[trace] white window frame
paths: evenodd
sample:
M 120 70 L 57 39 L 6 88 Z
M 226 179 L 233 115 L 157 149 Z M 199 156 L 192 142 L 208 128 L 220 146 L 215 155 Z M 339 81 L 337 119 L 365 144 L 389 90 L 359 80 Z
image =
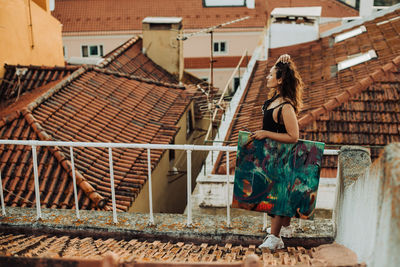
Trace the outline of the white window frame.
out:
M 339 72 L 340 71 L 351 67 L 368 61 L 372 59 L 377 58 L 377 54 L 376 54 L 375 50 L 372 49 L 367 52 L 362 54 L 361 54 L 353 56 L 350 58 L 346 60 L 339 62 L 337 66 Z
M 88 45 L 84 44 L 86 45 L 81 45 L 81 56 L 84 57 L 100 57 L 104 56 L 104 45 L 100 44 L 96 45 Z M 91 54 L 91 47 L 97 47 L 98 54 L 97 55 L 93 54 Z M 88 55 L 86 56 L 83 55 L 83 47 L 87 46 Z
M 348 32 L 343 33 L 336 36 L 335 39 L 335 43 L 337 43 L 345 40 L 356 36 L 361 34 L 367 31 L 366 27 L 364 26 L 362 26 Z
M 228 54 L 228 42 L 224 40 L 219 40 L 221 41 L 213 41 L 213 45 L 212 50 L 213 48 L 213 54 L 218 54 L 216 55 L 221 54 L 219 55 L 224 54 Z M 220 51 L 221 43 L 224 43 L 225 45 L 225 51 Z M 216 42 L 218 45 L 218 51 L 214 51 L 216 50 L 214 49 Z

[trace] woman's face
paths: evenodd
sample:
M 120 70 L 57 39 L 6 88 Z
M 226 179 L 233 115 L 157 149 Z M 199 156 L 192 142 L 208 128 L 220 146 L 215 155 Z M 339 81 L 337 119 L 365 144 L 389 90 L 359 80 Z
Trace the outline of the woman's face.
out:
M 276 77 L 276 68 L 274 67 L 272 67 L 268 76 L 267 77 L 267 88 L 275 88 L 281 83 L 281 79 L 278 80 Z

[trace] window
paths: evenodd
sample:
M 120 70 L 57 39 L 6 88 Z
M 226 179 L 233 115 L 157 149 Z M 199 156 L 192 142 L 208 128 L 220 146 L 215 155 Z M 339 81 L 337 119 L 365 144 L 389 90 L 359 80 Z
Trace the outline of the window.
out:
M 338 69 L 338 71 L 357 65 L 370 60 L 374 58 L 377 58 L 377 54 L 376 54 L 375 50 L 370 50 L 366 53 L 354 55 L 350 58 L 346 60 L 339 62 L 337 67 Z
M 214 42 L 213 45 L 213 52 L 215 53 L 226 54 L 227 52 L 227 45 L 225 41 L 220 41 L 218 42 Z
M 208 7 L 221 7 L 228 6 L 226 7 L 241 6 L 246 6 L 246 1 L 244 0 L 203 0 L 203 6 Z
M 175 159 L 175 151 L 174 149 L 170 149 L 169 152 L 169 160 L 172 161 Z M 175 144 L 175 140 L 174 139 L 171 143 L 171 144 Z
M 239 77 L 235 77 L 233 81 L 233 92 L 236 92 L 240 85 L 240 79 Z
M 337 43 L 355 36 L 362 34 L 362 33 L 367 31 L 365 26 L 362 26 L 360 27 L 345 33 L 337 35 L 335 38 L 335 43 Z
M 101 45 L 89 45 L 91 46 L 86 45 L 82 45 L 82 57 L 96 57 L 94 56 L 102 57 L 103 55 L 103 46 Z
M 65 46 L 63 46 L 63 55 L 65 59 L 67 56 L 67 51 Z
M 187 113 L 186 120 L 186 131 L 187 135 L 191 134 L 192 133 L 194 129 L 193 125 L 192 114 L 191 110 L 189 109 Z

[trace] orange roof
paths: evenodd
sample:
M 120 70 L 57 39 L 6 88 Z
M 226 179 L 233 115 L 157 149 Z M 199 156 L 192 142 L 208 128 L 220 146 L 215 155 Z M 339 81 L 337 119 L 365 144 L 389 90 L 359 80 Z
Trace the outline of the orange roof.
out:
M 246 7 L 204 7 L 202 0 L 137 0 L 133 1 L 129 0 L 119 0 L 117 5 L 115 1 L 109 0 L 57 0 L 53 14 L 63 25 L 63 32 L 125 31 L 142 29 L 142 20 L 146 17 L 150 16 L 183 17 L 183 25 L 185 29 L 198 29 L 213 26 L 250 15 L 250 19 L 229 25 L 223 28 L 262 28 L 266 25 L 267 15 L 276 7 L 281 7 L 322 6 L 322 16 L 327 17 L 341 17 L 358 16 L 358 11 L 336 0 L 306 0 L 302 1 L 276 0 L 269 1 L 259 0 L 255 0 L 255 9 L 249 9 Z
M 158 65 L 152 61 L 149 57 L 142 53 L 142 39 L 138 37 L 133 37 L 119 47 L 115 49 L 104 57 L 105 61 L 99 66 L 111 71 L 115 71 L 150 79 L 156 80 L 169 83 L 178 83 L 178 80 L 174 76 Z
M 335 255 L 345 255 L 346 265 L 350 267 L 365 266 L 352 259 L 354 252 L 340 245 L 325 245 L 320 247 L 307 249 L 300 246 L 287 248 L 275 251 L 266 250 L 262 251 L 254 245 L 214 244 L 195 244 L 187 242 L 170 242 L 141 240 L 125 238 L 101 238 L 90 236 L 45 235 L 18 233 L 10 234 L 0 233 L 0 247 L 2 254 L 0 261 L 9 266 L 119 266 L 163 266 L 167 267 L 176 266 L 196 267 L 200 266 L 207 267 L 231 267 L 248 266 L 242 262 L 249 255 L 254 255 L 250 265 L 275 266 L 291 266 L 295 265 L 306 266 L 312 264 L 316 266 L 344 266 L 339 261 L 324 257 L 324 253 L 320 253 L 320 249 L 327 250 Z M 257 265 L 253 262 L 257 258 Z
M 372 146 L 372 157 L 376 158 L 380 147 L 391 142 L 400 142 L 400 118 L 398 112 L 400 108 L 400 79 L 399 75 L 400 61 L 400 19 L 387 20 L 400 16 L 400 10 L 395 10 L 390 13 L 362 23 L 366 27 L 367 32 L 335 44 L 332 40 L 340 32 L 312 42 L 286 47 L 270 49 L 270 61 L 259 61 L 256 66 L 229 132 L 227 141 L 237 141 L 238 131 L 247 128 L 253 131 L 261 128 L 262 120 L 260 108 L 267 97 L 267 92 L 265 86 L 267 73 L 279 55 L 287 53 L 292 56 L 305 83 L 305 89 L 303 97 L 304 106 L 299 118 L 301 138 L 325 142 L 328 146 L 357 145 Z M 339 62 L 355 54 L 366 52 L 373 48 L 379 57 L 338 72 L 332 78 L 331 66 L 335 66 Z M 333 168 L 337 166 L 336 157 L 324 157 L 323 168 Z M 220 173 L 225 173 L 224 155 L 221 155 L 214 169 Z M 374 151 L 375 145 L 379 148 Z M 230 166 L 235 166 L 233 161 Z
M 192 90 L 190 86 L 184 87 L 131 76 L 121 73 L 117 74 L 97 68 L 81 68 L 68 78 L 51 89 L 44 95 L 28 104 L 24 107 L 0 119 L 0 139 L 31 140 L 47 140 L 101 142 L 152 143 L 165 144 L 170 143 L 178 130 L 176 124 L 191 101 L 186 92 Z M 74 203 L 72 185 L 72 176 L 69 149 L 64 147 L 57 148 L 39 147 L 37 152 L 40 183 L 42 194 L 42 206 L 52 208 L 73 208 Z M 111 207 L 111 196 L 108 166 L 107 150 L 92 148 L 74 148 L 76 171 L 79 188 L 78 192 L 79 204 L 82 209 L 89 209 L 97 207 Z M 33 178 L 31 148 L 20 146 L 2 146 L 0 148 L 0 160 L 6 205 L 31 207 L 34 201 Z M 127 210 L 137 196 L 147 179 L 147 155 L 144 150 L 113 149 L 117 210 Z M 154 150 L 152 154 L 152 163 L 153 169 L 161 158 L 163 152 Z

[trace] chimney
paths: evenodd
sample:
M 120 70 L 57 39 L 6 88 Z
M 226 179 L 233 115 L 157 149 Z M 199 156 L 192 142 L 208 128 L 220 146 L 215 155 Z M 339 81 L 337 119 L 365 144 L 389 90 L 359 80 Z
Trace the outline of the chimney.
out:
M 360 8 L 359 12 L 360 16 L 364 18 L 370 16 L 372 14 L 373 10 L 374 0 L 361 0 L 360 3 Z
M 312 41 L 319 39 L 319 23 L 322 8 L 319 6 L 314 7 L 306 7 L 284 8 L 275 8 L 271 13 L 271 25 L 269 31 L 269 48 L 273 48 L 287 46 Z
M 143 53 L 145 54 L 157 64 L 172 74 L 176 76 L 180 82 L 182 79 L 184 66 L 183 53 L 183 41 L 178 37 L 182 36 L 183 31 L 182 26 L 182 18 L 174 17 L 147 17 L 142 21 L 143 37 Z

